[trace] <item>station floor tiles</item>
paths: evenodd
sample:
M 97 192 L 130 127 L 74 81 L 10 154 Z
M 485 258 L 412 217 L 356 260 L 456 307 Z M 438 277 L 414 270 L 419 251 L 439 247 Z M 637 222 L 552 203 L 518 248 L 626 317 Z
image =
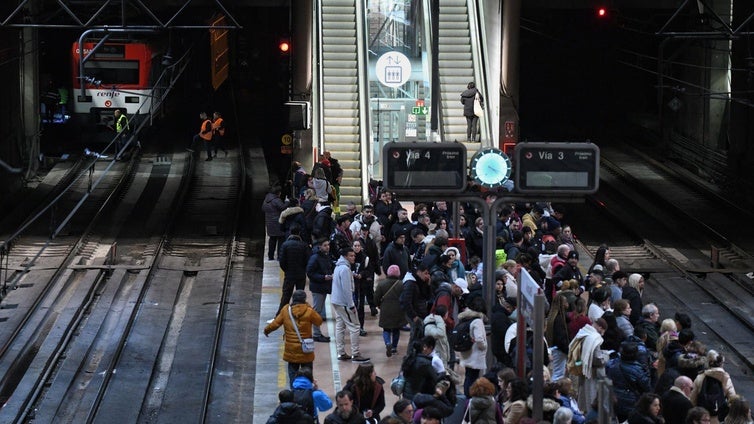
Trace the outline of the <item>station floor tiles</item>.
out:
M 264 260 L 263 285 L 259 323 L 259 344 L 257 348 L 256 378 L 254 392 L 254 423 L 264 423 L 277 405 L 277 393 L 288 386 L 287 375 L 287 363 L 282 360 L 283 352 L 283 328 L 278 329 L 266 338 L 263 333 L 266 321 L 273 318 L 280 301 L 282 274 L 277 261 Z M 360 337 L 361 356 L 370 357 L 370 362 L 374 365 L 378 375 L 385 380 L 386 407 L 381 416 L 388 415 L 398 398 L 389 390 L 390 382 L 398 373 L 402 359 L 406 352 L 409 332 L 402 332 L 397 354 L 387 358 L 381 329 L 378 325 L 378 316 L 371 316 L 367 307 L 364 327 L 367 332 L 367 336 Z M 335 344 L 335 322 L 328 295 L 327 302 L 327 320 L 322 327 L 322 334 L 332 337 L 330 343 L 316 343 L 314 375 L 319 387 L 335 402 L 335 394 L 343 388 L 358 366 L 350 361 L 338 361 Z M 321 423 L 332 409 L 320 412 Z M 346 351 L 350 354 L 350 339 L 346 333 Z M 309 300 L 311 305 L 311 294 Z

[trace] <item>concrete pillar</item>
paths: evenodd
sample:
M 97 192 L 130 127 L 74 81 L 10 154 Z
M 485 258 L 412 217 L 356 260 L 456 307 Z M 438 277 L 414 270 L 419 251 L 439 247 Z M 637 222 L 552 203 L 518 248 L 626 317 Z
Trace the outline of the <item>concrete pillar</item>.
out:
M 500 117 L 498 133 L 500 138 L 499 143 L 502 144 L 502 139 L 505 132 L 504 126 L 506 121 L 513 121 L 515 126 L 515 139 L 518 140 L 519 128 L 518 106 L 519 102 L 519 86 L 520 82 L 519 73 L 520 68 L 519 51 L 519 43 L 521 0 L 505 0 L 503 4 L 502 29 L 501 83 L 502 87 L 500 102 Z
M 748 105 L 741 102 L 731 102 L 730 109 L 728 157 L 729 170 L 735 180 L 750 181 L 750 168 L 754 163 L 754 109 L 751 105 L 754 101 L 754 61 L 751 57 L 748 37 L 742 37 L 733 41 L 732 50 L 732 68 L 743 70 L 733 72 L 731 80 L 732 91 L 735 97 L 743 101 L 748 101 Z M 754 2 L 738 0 L 733 4 L 734 27 L 738 26 L 754 12 Z M 754 23 L 750 23 L 743 31 L 754 31 Z
M 726 143 L 729 118 L 728 114 L 730 101 L 730 95 L 724 94 L 717 94 L 706 97 L 705 111 L 706 121 L 702 143 L 706 146 L 713 149 L 724 149 Z M 730 64 L 732 43 L 728 40 L 716 40 L 711 42 L 711 48 L 707 49 L 706 65 L 709 70 L 707 77 L 707 84 L 711 93 L 730 93 Z M 716 0 L 711 3 L 717 14 L 724 19 L 729 19 L 731 9 L 733 0 Z M 727 24 L 732 26 L 732 22 L 728 20 Z
M 291 9 L 292 28 L 296 29 L 293 35 L 292 80 L 292 93 L 309 93 L 313 86 L 313 65 L 312 61 L 314 44 L 313 19 L 313 8 L 314 2 L 302 2 Z M 302 163 L 307 171 L 313 166 L 314 160 L 312 129 L 297 131 L 297 138 L 294 142 L 295 147 L 293 159 Z M 296 100 L 305 100 L 312 102 L 312 96 L 308 95 L 305 99 L 294 98 Z M 313 109 L 316 106 L 312 104 Z
M 37 159 L 40 149 L 40 82 L 38 53 L 39 49 L 39 39 L 38 28 L 25 28 L 21 31 L 20 48 L 21 59 L 19 63 L 20 82 L 21 116 L 26 157 L 26 165 L 27 178 L 33 177 L 36 173 L 39 163 Z

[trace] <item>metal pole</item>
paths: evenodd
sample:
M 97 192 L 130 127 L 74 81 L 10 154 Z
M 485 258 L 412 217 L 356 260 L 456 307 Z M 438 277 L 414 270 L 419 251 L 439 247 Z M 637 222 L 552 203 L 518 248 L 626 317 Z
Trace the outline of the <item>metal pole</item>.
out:
M 516 323 L 517 327 L 516 338 L 517 342 L 516 346 L 517 362 L 515 365 L 517 372 L 519 378 L 525 381 L 526 377 L 525 372 L 525 337 L 526 327 L 525 318 L 522 313 L 522 308 L 524 300 L 523 293 L 521 289 L 522 285 L 521 273 L 520 272 L 517 279 L 519 289 L 517 293 L 517 321 Z
M 543 416 L 543 387 L 544 381 L 543 377 L 544 347 L 544 326 L 545 296 L 540 292 L 535 296 L 534 303 L 533 356 L 532 360 L 533 374 L 533 389 L 532 393 L 533 397 L 533 419 L 538 422 L 542 420 Z

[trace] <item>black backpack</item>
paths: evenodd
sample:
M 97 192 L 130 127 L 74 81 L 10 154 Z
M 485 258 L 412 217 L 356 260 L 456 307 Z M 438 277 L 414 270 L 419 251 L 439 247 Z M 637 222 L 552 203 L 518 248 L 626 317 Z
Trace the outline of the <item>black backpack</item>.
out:
M 303 408 L 305 412 L 313 417 L 317 417 L 315 411 L 313 395 L 313 389 L 309 388 L 306 389 L 302 388 L 293 388 L 294 402 L 298 404 Z
M 721 422 L 727 414 L 729 409 L 722 384 L 718 379 L 708 376 L 704 377 L 700 392 L 697 397 L 697 406 L 701 406 L 708 410 L 711 416 L 717 416 Z
M 460 352 L 470 351 L 474 343 L 471 336 L 471 323 L 475 318 L 466 318 L 458 322 L 453 329 L 451 335 L 452 346 L 453 350 Z

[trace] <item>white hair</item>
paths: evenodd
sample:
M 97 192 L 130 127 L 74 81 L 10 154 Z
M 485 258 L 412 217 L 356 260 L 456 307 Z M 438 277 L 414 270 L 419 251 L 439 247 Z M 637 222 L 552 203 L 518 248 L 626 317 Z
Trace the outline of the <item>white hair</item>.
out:
M 555 411 L 553 418 L 553 424 L 571 424 L 573 416 L 572 410 L 566 407 L 560 407 Z

